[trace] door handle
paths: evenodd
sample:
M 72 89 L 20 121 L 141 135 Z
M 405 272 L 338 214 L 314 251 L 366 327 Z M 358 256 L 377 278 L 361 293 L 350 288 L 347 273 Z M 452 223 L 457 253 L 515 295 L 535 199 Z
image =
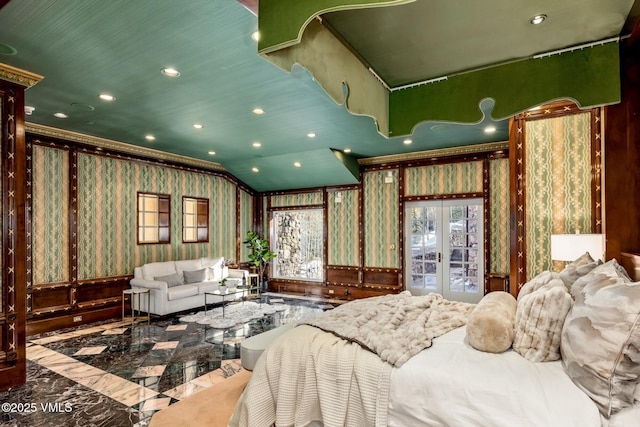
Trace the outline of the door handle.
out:
M 440 252 L 438 252 L 438 262 L 442 262 L 442 253 Z

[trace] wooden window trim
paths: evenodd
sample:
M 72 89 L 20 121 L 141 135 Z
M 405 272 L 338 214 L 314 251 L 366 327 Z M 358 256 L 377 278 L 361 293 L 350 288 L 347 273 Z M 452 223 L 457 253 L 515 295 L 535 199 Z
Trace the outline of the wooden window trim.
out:
M 182 196 L 182 216 L 183 220 L 182 227 L 182 243 L 209 243 L 209 199 L 187 196 Z M 184 208 L 186 200 L 194 200 L 196 203 L 196 240 L 185 240 L 185 220 L 184 222 L 185 213 Z
M 137 192 L 136 203 L 136 241 L 138 245 L 168 244 L 171 240 L 171 199 L 170 195 L 157 193 L 145 192 Z M 158 240 L 154 242 L 150 242 L 140 241 L 140 196 L 156 196 L 158 199 L 158 223 L 157 227 L 158 231 Z

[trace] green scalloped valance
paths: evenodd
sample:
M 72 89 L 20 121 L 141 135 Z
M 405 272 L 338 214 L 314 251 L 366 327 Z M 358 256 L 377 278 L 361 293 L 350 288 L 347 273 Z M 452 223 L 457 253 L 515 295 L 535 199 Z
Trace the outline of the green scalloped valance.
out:
M 617 41 L 544 57 L 525 59 L 450 76 L 440 81 L 389 91 L 351 51 L 327 29 L 313 18 L 328 11 L 397 5 L 414 0 L 358 1 L 320 0 L 312 2 L 293 0 L 260 0 L 259 8 L 260 53 L 274 64 L 289 72 L 296 63 L 305 67 L 335 102 L 344 105 L 350 113 L 374 117 L 379 133 L 386 137 L 397 137 L 410 134 L 418 124 L 428 121 L 440 121 L 460 123 L 479 123 L 484 117 L 479 105 L 485 98 L 494 99 L 495 106 L 491 114 L 494 119 L 507 118 L 534 106 L 561 99 L 571 99 L 583 108 L 617 103 L 621 100 L 619 47 Z
M 312 1 L 302 0 L 260 0 L 258 18 L 260 37 L 258 44 L 258 52 L 265 53 L 298 43 L 305 28 L 313 18 L 324 13 L 340 10 L 396 5 L 409 3 L 416 0 L 316 0 Z

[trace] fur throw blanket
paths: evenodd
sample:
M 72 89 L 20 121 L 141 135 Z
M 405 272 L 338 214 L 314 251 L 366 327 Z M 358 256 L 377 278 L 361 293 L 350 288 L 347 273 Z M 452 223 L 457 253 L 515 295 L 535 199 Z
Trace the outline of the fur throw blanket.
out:
M 445 300 L 441 295 L 432 293 L 424 296 L 413 296 L 407 291 L 400 293 L 352 301 L 316 317 L 302 321 L 301 323 L 313 326 L 358 344 L 376 354 L 383 360 L 398 368 L 415 354 L 432 345 L 432 339 L 466 324 L 468 316 L 475 305 L 466 303 Z

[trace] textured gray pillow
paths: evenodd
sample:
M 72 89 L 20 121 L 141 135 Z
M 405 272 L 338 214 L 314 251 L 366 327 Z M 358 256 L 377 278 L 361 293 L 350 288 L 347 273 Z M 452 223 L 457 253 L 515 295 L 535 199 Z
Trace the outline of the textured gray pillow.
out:
M 561 349 L 563 361 L 567 371 L 573 382 L 594 401 L 603 415 L 608 418 L 620 410 L 633 404 L 635 390 L 640 379 L 640 282 L 633 283 L 620 276 L 614 265 L 610 263 L 598 273 L 591 275 L 591 280 L 579 289 L 576 295 L 574 306 L 567 316 L 562 333 Z
M 207 277 L 207 268 L 197 270 L 193 271 L 183 271 L 184 279 L 185 284 L 204 282 Z
M 560 280 L 552 280 L 551 282 L 539 288 L 535 291 L 521 298 L 517 303 L 513 349 L 528 360 L 534 362 L 546 362 L 560 359 L 560 340 L 565 318 L 572 306 L 572 299 L 564 285 Z
M 631 280 L 625 269 L 619 264 L 615 258 L 605 263 L 599 265 L 588 273 L 588 274 L 577 279 L 573 284 L 570 289 L 571 294 L 574 299 L 579 295 L 587 284 L 592 281 L 595 276 L 601 274 L 614 278 L 620 278 L 630 282 Z
M 177 273 L 175 273 L 168 275 L 164 276 L 154 277 L 154 280 L 159 281 L 161 281 L 167 283 L 167 286 L 170 287 L 182 285 L 184 284 L 182 277 L 182 276 Z
M 565 283 L 566 289 L 570 291 L 573 284 L 576 280 L 592 271 L 596 267 L 601 264 L 601 260 L 594 261 L 589 253 L 587 252 L 566 266 L 559 274 L 560 279 Z

